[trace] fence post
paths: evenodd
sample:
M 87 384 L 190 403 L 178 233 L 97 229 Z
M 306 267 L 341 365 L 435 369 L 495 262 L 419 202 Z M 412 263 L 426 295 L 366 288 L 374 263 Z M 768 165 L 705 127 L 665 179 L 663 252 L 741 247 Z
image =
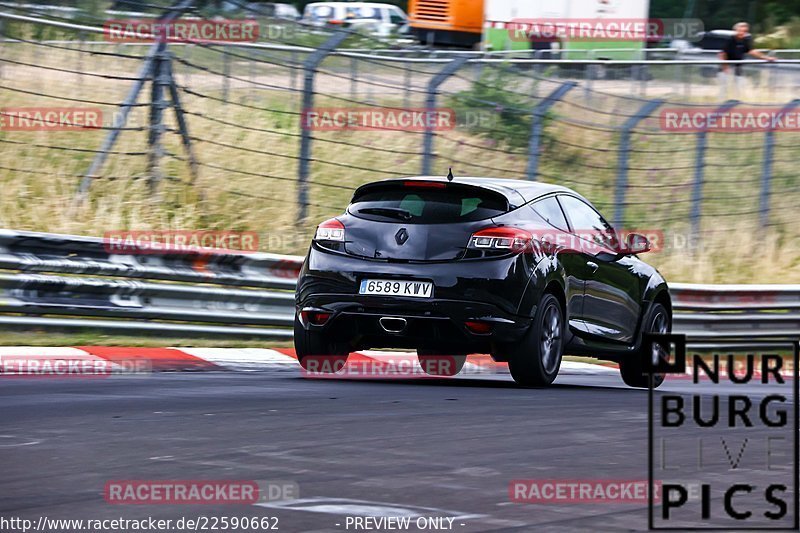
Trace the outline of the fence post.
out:
M 230 57 L 226 46 L 222 45 L 223 55 L 223 80 L 222 97 L 225 104 L 227 104 L 229 96 L 230 76 Z
M 599 65 L 595 63 L 591 63 L 589 64 L 585 64 L 585 68 L 583 72 L 584 78 L 584 95 L 587 102 L 591 102 L 592 96 L 592 92 L 593 80 L 595 76 L 595 72 Z M 593 52 L 590 52 L 588 59 L 593 59 Z
M 161 179 L 161 170 L 159 164 L 160 160 L 163 155 L 163 149 L 161 138 L 165 128 L 163 122 L 163 112 L 166 105 L 164 98 L 164 88 L 170 84 L 167 78 L 166 57 L 166 50 L 164 46 L 159 49 L 154 59 L 153 68 L 153 77 L 151 87 L 151 99 L 149 117 L 147 174 L 151 192 L 155 191 Z
M 774 137 L 775 129 L 772 127 L 766 131 L 761 182 L 759 209 L 760 223 L 762 227 L 766 226 L 769 218 L 771 189 L 772 169 L 774 146 Z M 800 105 L 800 99 L 795 99 L 790 102 L 780 111 L 779 116 L 783 117 L 799 105 Z
M 248 58 L 249 73 L 250 85 L 250 89 L 251 101 L 255 102 L 257 100 L 256 95 L 257 88 L 255 84 L 256 76 L 257 54 L 250 48 L 245 48 L 242 50 L 246 50 Z
M 298 168 L 298 219 L 300 223 L 306 219 L 308 199 L 307 182 L 310 173 L 311 151 L 311 133 L 303 123 L 303 116 L 313 107 L 314 93 L 314 81 L 317 68 L 326 57 L 348 37 L 349 33 L 340 29 L 317 49 L 309 55 L 303 63 L 304 73 L 304 82 L 302 100 L 300 158 Z
M 364 78 L 365 76 L 366 94 L 365 99 L 367 103 L 371 103 L 375 102 L 374 93 L 374 81 L 370 79 L 370 74 L 369 69 L 365 69 L 363 76 Z
M 676 67 L 680 69 L 682 74 L 681 75 L 684 85 L 684 96 L 685 100 L 689 100 L 691 96 L 691 74 L 690 65 L 677 65 Z
M 649 71 L 646 65 L 640 69 L 641 83 L 641 88 L 640 97 L 646 97 L 647 90 L 647 86 Z
M 409 62 L 403 62 L 404 68 L 404 105 L 405 109 L 410 107 L 411 77 L 411 70 L 409 67 Z
M 706 147 L 707 129 L 703 128 L 697 134 L 697 140 L 695 170 L 695 175 L 692 194 L 692 205 L 690 217 L 692 237 L 695 244 L 700 231 L 700 213 L 701 209 L 704 180 L 705 156 Z M 722 114 L 739 104 L 739 100 L 729 100 L 715 110 L 715 114 Z
M 629 117 L 621 127 L 620 144 L 618 158 L 618 163 L 615 196 L 615 205 L 614 226 L 619 230 L 622 226 L 624 222 L 625 210 L 625 204 L 628 182 L 628 173 L 629 155 L 631 147 L 631 133 L 633 128 L 640 122 L 649 116 L 660 106 L 665 102 L 662 100 L 659 99 L 645 102 L 634 115 Z
M 569 81 L 563 83 L 554 90 L 534 107 L 532 114 L 531 131 L 528 150 L 528 162 L 526 176 L 527 180 L 535 180 L 538 173 L 539 154 L 544 117 L 549 109 L 557 102 L 562 99 L 564 95 L 578 84 L 574 81 Z
M 5 19 L 0 18 L 0 38 L 5 39 L 9 39 L 5 32 Z M 4 79 L 4 62 L 0 60 L 0 80 Z M 0 59 L 3 55 L 1 49 L 0 51 Z
M 183 53 L 183 59 L 189 62 L 191 59 L 192 53 L 194 49 L 195 44 L 187 44 L 182 47 Z M 191 75 L 192 67 L 184 66 L 183 70 L 184 78 L 184 82 L 186 86 L 192 86 Z
M 357 58 L 354 56 L 350 56 L 350 95 L 352 100 L 356 100 L 357 90 L 357 85 L 358 69 Z
M 297 86 L 297 68 L 292 68 L 290 69 L 291 87 L 292 91 L 296 90 Z M 297 55 L 297 51 L 293 49 L 290 53 L 290 63 L 295 67 L 299 65 Z
M 81 181 L 76 196 L 76 200 L 85 195 L 94 179 L 108 156 L 108 152 L 112 149 L 122 129 L 127 123 L 128 116 L 133 106 L 135 106 L 139 95 L 146 81 L 153 76 L 154 62 L 161 44 L 155 44 L 146 58 L 142 67 L 138 73 L 136 81 L 121 105 L 119 112 L 114 115 L 114 124 L 104 140 L 99 150 Z
M 466 54 L 456 58 L 448 63 L 437 73 L 433 76 L 428 84 L 425 109 L 427 113 L 431 113 L 436 106 L 438 87 L 472 58 L 472 55 Z M 423 157 L 421 175 L 430 175 L 431 171 L 433 155 L 433 129 L 429 121 L 426 121 L 426 126 L 423 139 Z
M 85 35 L 83 31 L 78 31 L 78 38 L 77 49 L 78 51 L 76 59 L 76 67 L 75 67 L 77 74 L 76 73 L 79 88 L 83 89 L 83 80 L 84 76 L 80 73 L 84 73 L 84 51 Z
M 152 45 L 137 76 L 136 81 L 120 106 L 120 111 L 115 117 L 113 126 L 104 140 L 89 169 L 81 180 L 73 203 L 81 201 L 85 196 L 92 182 L 108 156 L 108 152 L 112 149 L 119 135 L 121 128 L 125 127 L 131 109 L 136 103 L 138 96 L 146 81 L 152 77 L 156 58 L 166 50 L 166 41 L 160 41 Z M 167 23 L 180 17 L 186 11 L 192 8 L 195 0 L 181 0 L 172 7 L 158 20 L 162 23 Z
M 181 138 L 182 143 L 187 154 L 189 162 L 191 182 L 193 184 L 197 181 L 198 175 L 198 166 L 197 159 L 192 146 L 184 111 L 181 102 L 177 84 L 174 78 L 174 74 L 172 68 L 172 55 L 168 53 L 168 59 L 166 62 L 166 72 L 171 101 L 176 116 L 176 120 Z

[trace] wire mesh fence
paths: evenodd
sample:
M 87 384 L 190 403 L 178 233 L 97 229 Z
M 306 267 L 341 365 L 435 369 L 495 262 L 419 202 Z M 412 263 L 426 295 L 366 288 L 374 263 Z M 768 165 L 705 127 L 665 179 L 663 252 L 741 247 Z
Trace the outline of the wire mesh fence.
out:
M 1 225 L 18 229 L 97 234 L 108 228 L 217 228 L 260 231 L 262 249 L 281 253 L 302 253 L 317 222 L 342 212 L 357 185 L 377 179 L 430 173 L 532 179 L 566 185 L 585 195 L 618 227 L 641 229 L 664 242 L 651 261 L 685 281 L 749 281 L 770 265 L 800 279 L 800 258 L 796 251 L 799 234 L 793 219 L 798 193 L 796 132 L 789 128 L 722 131 L 664 127 L 664 111 L 715 108 L 732 98 L 737 108 L 772 110 L 790 106 L 800 79 L 800 65 L 791 60 L 774 63 L 746 62 L 733 92 L 722 89 L 716 60 L 687 61 L 676 55 L 651 61 L 561 60 L 530 53 L 490 54 L 378 48 L 383 44 L 369 36 L 348 34 L 326 49 L 338 33 L 286 21 L 260 20 L 262 37 L 254 42 L 215 44 L 200 42 L 167 43 L 160 52 L 149 42 L 108 42 L 103 16 L 80 25 L 53 15 L 19 9 L 0 19 L 0 105 L 4 110 L 90 107 L 101 112 L 103 122 L 96 127 L 62 131 L 2 128 L 0 170 L 3 185 Z M 169 65 L 167 70 L 141 68 L 152 57 Z M 387 123 L 410 114 L 423 123 Z M 424 125 L 433 111 L 448 120 Z M 79 199 L 80 182 L 89 180 L 85 198 Z M 139 83 L 142 91 L 131 100 L 131 89 Z

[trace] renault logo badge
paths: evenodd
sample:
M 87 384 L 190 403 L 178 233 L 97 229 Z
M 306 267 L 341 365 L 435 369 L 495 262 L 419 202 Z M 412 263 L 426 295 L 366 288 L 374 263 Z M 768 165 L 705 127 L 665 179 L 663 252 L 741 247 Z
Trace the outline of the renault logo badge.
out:
M 398 245 L 402 245 L 408 240 L 409 236 L 408 232 L 406 228 L 401 228 L 395 235 L 395 239 L 398 244 Z

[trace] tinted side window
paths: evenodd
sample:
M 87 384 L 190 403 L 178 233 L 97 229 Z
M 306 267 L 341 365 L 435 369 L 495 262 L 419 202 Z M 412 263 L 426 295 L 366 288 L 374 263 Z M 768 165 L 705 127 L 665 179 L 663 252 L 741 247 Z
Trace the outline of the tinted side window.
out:
M 557 198 L 570 220 L 572 232 L 581 237 L 589 239 L 604 246 L 614 249 L 618 247 L 617 237 L 612 227 L 605 221 L 601 215 L 590 206 L 584 202 L 574 197 L 562 195 Z
M 538 201 L 532 204 L 532 209 L 546 221 L 553 226 L 564 231 L 568 231 L 568 226 L 563 213 L 555 197 L 553 196 Z

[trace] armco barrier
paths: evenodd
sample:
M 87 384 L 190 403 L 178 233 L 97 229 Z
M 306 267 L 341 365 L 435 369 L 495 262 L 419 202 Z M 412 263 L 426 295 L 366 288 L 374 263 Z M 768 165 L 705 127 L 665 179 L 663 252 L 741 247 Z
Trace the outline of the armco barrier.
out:
M 184 336 L 217 336 L 290 338 L 292 334 L 294 288 L 302 258 L 260 253 L 170 250 L 130 254 L 116 253 L 100 238 L 0 230 L 0 326 L 71 329 L 82 328 L 115 332 L 173 334 Z
M 202 337 L 211 336 L 288 338 L 292 336 L 294 288 L 302 257 L 260 253 L 169 251 L 128 254 L 113 253 L 102 238 L 0 230 L 0 327 L 24 327 L 42 329 L 89 329 L 125 333 L 152 333 Z M 705 285 L 673 283 L 671 287 L 674 311 L 674 332 L 687 334 L 690 340 L 718 341 L 720 347 L 728 340 L 751 340 L 756 346 L 759 340 L 796 338 L 800 332 L 800 285 Z
M 686 334 L 689 339 L 708 341 L 736 339 L 753 341 L 757 345 L 757 340 L 776 339 L 797 339 L 800 335 L 800 285 L 707 285 L 672 283 L 670 287 L 674 308 L 673 331 Z

